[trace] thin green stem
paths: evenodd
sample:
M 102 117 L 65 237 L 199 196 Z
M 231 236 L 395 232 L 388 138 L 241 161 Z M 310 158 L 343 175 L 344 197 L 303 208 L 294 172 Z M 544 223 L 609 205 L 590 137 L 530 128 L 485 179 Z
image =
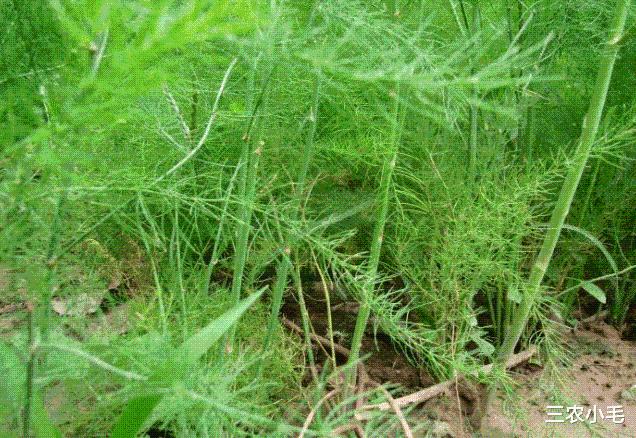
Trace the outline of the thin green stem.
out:
M 56 254 L 58 248 L 59 238 L 59 234 L 61 230 L 61 217 L 63 206 L 66 200 L 66 191 L 62 191 L 57 206 L 56 212 L 51 227 L 51 234 L 47 251 L 46 266 L 45 282 L 44 286 L 45 290 L 42 302 L 42 313 L 41 330 L 43 342 L 48 342 L 50 330 L 51 303 L 53 292 L 52 278 L 54 270 L 58 257 Z
M 296 219 L 299 215 L 306 183 L 306 179 L 314 151 L 314 141 L 318 117 L 319 101 L 321 80 L 320 73 L 317 72 L 314 80 L 313 93 L 313 99 L 309 114 L 309 121 L 310 125 L 306 141 L 304 145 L 300 169 L 297 178 L 294 197 L 295 203 L 292 213 L 292 219 Z M 291 268 L 291 261 L 289 257 L 293 251 L 292 247 L 293 245 L 287 233 L 284 238 L 284 252 L 276 268 L 276 279 L 272 293 L 272 307 L 269 318 L 267 331 L 263 347 L 263 351 L 267 352 L 273 339 L 275 330 L 278 323 L 278 317 L 282 304 L 284 292 L 288 282 L 289 272 Z M 259 366 L 259 374 L 263 363 L 261 359 Z
M 30 437 L 33 397 L 35 373 L 35 367 L 37 347 L 35 336 L 35 325 L 32 308 L 30 309 L 27 315 L 27 320 L 29 355 L 26 368 L 26 382 L 25 400 L 23 412 L 23 437 Z
M 362 292 L 360 307 L 352 339 L 349 358 L 347 364 L 350 368 L 349 379 L 349 384 L 353 384 L 353 378 L 360 352 L 363 337 L 370 314 L 370 301 L 374 292 L 382 245 L 384 237 L 384 232 L 388 211 L 390 189 L 394 170 L 396 164 L 399 147 L 400 137 L 399 104 L 400 94 L 398 90 L 393 97 L 394 101 L 391 140 L 391 155 L 384 162 L 380 184 L 379 199 L 379 208 L 377 212 L 376 221 L 372 237 L 370 253 L 367 265 L 367 277 Z
M 239 220 L 233 260 L 233 274 L 231 290 L 231 303 L 235 306 L 240 300 L 244 272 L 248 249 L 248 245 L 251 223 L 258 165 L 263 148 L 257 148 L 251 138 L 251 130 L 258 110 L 259 102 L 254 99 L 256 87 L 256 76 L 259 57 L 255 55 L 253 64 L 251 67 L 248 82 L 248 92 L 246 98 L 246 113 L 249 118 L 247 127 L 243 139 L 243 144 L 239 164 L 239 189 L 238 193 L 239 205 L 237 216 Z M 220 347 L 226 351 L 233 347 L 235 332 L 235 327 L 232 327 L 229 331 L 225 342 L 220 343 Z M 262 124 L 259 119 L 259 138 Z M 261 98 L 265 91 L 261 90 Z
M 140 236 L 145 248 L 150 261 L 151 268 L 155 285 L 155 294 L 158 302 L 161 321 L 162 333 L 164 336 L 168 333 L 167 327 L 167 316 L 162 285 L 156 261 L 147 234 L 141 225 L 144 221 L 140 218 L 137 222 L 137 225 Z M 138 210 L 141 209 L 141 212 L 138 211 L 138 215 L 144 214 L 147 221 L 152 224 L 150 220 L 150 214 L 148 213 L 141 197 L 139 197 Z
M 596 160 L 596 164 L 594 168 L 594 172 L 591 179 L 583 205 L 579 216 L 578 225 L 580 227 L 582 227 L 591 199 L 596 184 L 596 180 L 598 176 L 600 169 L 601 160 Z
M 529 104 L 527 108 L 526 133 L 527 133 L 525 141 L 526 161 L 526 167 L 529 171 L 532 165 L 534 152 L 534 144 L 536 140 L 536 126 L 535 109 L 533 104 Z
M 603 280 L 616 278 L 621 275 L 629 272 L 636 268 L 636 265 L 632 265 L 620 271 L 594 278 L 586 281 L 587 282 L 592 283 Z M 575 290 L 581 288 L 581 281 L 574 286 L 570 287 L 560 292 L 555 296 L 559 297 Z
M 175 208 L 174 239 L 175 237 L 175 259 L 177 270 L 177 278 L 181 308 L 182 318 L 182 327 L 184 339 L 187 339 L 188 334 L 187 323 L 187 308 L 185 296 L 185 288 L 183 280 L 184 279 L 183 264 L 183 260 L 181 250 L 179 220 L 179 206 L 177 201 Z
M 250 231 L 256 191 L 257 172 L 264 144 L 263 140 L 259 139 L 256 147 L 249 147 L 249 157 L 247 161 L 247 171 L 245 175 L 245 195 L 241 199 L 242 209 L 241 207 L 240 221 L 235 251 L 233 266 L 233 277 L 231 293 L 231 299 L 233 307 L 239 303 L 241 294 L 243 277 L 247 256 Z M 235 327 L 229 331 L 228 342 L 228 346 L 232 346 L 234 341 Z
M 224 202 L 220 217 L 212 251 L 206 272 L 204 292 L 208 294 L 211 282 L 212 273 L 218 261 L 220 255 L 222 235 L 224 228 L 229 204 L 237 177 L 241 168 L 240 163 L 236 168 L 228 184 L 224 198 Z
M 312 372 L 315 370 L 315 358 L 314 358 L 310 335 L 311 331 L 309 314 L 305 303 L 301 276 L 300 271 L 300 263 L 296 257 L 295 264 L 294 262 L 295 268 L 293 271 L 294 285 L 297 291 L 303 329 L 304 335 L 305 350 L 306 350 Z M 317 380 L 317 376 L 312 376 Z
M 304 145 L 300 171 L 298 176 L 296 188 L 296 207 L 299 208 L 302 202 L 302 197 L 305 189 L 307 173 L 314 153 L 314 144 L 315 136 L 318 120 L 319 103 L 320 101 L 321 77 L 320 72 L 316 72 L 314 80 L 312 105 L 310 109 L 309 118 L 310 126 L 307 138 L 307 140 Z
M 243 139 L 241 158 L 238 166 L 242 166 L 239 172 L 239 191 L 238 198 L 240 203 L 238 214 L 239 221 L 233 263 L 233 276 L 231 292 L 231 302 L 236 306 L 240 300 L 245 266 L 247 258 L 249 238 L 256 191 L 257 174 L 260 158 L 263 151 L 264 143 L 262 139 L 263 131 L 263 124 L 262 117 L 258 118 L 257 140 L 252 142 L 251 133 L 260 108 L 264 103 L 266 92 L 276 65 L 271 66 L 262 86 L 257 99 L 253 98 L 255 90 L 256 78 L 256 70 L 259 59 L 258 55 L 254 61 L 250 74 L 246 107 L 249 117 L 246 130 Z M 231 350 L 233 346 L 236 326 L 233 326 L 229 331 L 224 341 L 219 344 L 220 352 Z
M 470 27 L 466 10 L 463 0 L 459 0 L 460 8 L 465 28 L 469 31 Z
M 465 35 L 466 31 L 463 24 L 458 12 L 457 11 L 456 6 L 453 0 L 448 0 L 452 13 L 458 28 L 462 34 L 463 35 Z
M 321 268 L 320 267 L 314 253 L 312 250 L 312 255 L 321 280 L 325 298 L 325 304 L 327 316 L 327 332 L 328 338 L 330 342 L 331 354 L 331 358 L 334 369 L 337 367 L 335 350 L 335 346 L 333 332 L 333 324 L 331 308 L 331 300 L 328 286 Z

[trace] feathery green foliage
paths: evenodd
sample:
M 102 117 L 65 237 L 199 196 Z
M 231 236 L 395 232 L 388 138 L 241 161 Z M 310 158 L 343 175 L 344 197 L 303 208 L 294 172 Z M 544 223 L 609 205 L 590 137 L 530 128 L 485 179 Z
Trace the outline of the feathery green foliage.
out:
M 545 363 L 560 363 L 559 331 L 579 318 L 607 308 L 610 322 L 627 335 L 634 326 L 636 243 L 634 216 L 636 175 L 633 11 L 627 0 L 589 1 L 383 1 L 132 0 L 50 0 L 42 3 L 5 0 L 0 5 L 0 307 L 17 305 L 0 327 L 0 368 L 12 381 L 0 383 L 0 435 L 89 436 L 166 433 L 176 436 L 285 436 L 305 430 L 306 436 L 327 435 L 353 424 L 357 395 L 347 390 L 318 406 L 345 370 L 352 377 L 379 333 L 413 364 L 439 379 L 476 374 L 484 364 L 504 361 L 519 345 L 538 344 Z M 358 303 L 357 323 L 337 341 L 351 348 L 348 358 L 326 356 L 311 338 L 315 333 L 333 340 L 336 308 Z M 391 412 L 376 412 L 361 426 L 368 436 L 388 436 L 403 425 Z M 326 334 L 312 309 L 330 303 Z M 285 330 L 281 317 L 298 317 L 304 335 Z M 495 387 L 506 380 L 500 369 L 479 379 Z M 364 395 L 368 403 L 386 400 L 386 394 L 377 388 Z

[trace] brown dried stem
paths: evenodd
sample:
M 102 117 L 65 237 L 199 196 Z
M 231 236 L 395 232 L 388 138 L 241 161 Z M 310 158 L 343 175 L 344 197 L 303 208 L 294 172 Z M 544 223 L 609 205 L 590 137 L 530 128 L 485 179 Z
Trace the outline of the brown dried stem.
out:
M 395 400 L 398 406 L 402 407 L 411 404 L 424 402 L 445 392 L 453 387 L 455 380 L 453 379 L 432 386 Z M 525 351 L 514 355 L 510 357 L 506 364 L 506 368 L 512 368 L 530 359 L 537 352 L 536 347 L 532 347 Z M 389 403 L 379 403 L 381 404 L 367 405 L 363 406 L 361 410 L 368 410 L 379 409 L 383 411 L 393 409 Z M 493 368 L 493 363 L 482 367 L 481 372 L 486 373 L 490 373 Z M 363 414 L 360 418 L 365 418 Z

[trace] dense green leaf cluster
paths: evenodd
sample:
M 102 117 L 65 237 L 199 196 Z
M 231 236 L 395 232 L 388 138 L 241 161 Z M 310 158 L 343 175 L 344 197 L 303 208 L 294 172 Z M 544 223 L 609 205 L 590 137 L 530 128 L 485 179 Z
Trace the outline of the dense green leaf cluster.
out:
M 558 326 L 606 306 L 616 327 L 625 328 L 635 303 L 636 109 L 634 10 L 629 10 L 599 128 L 566 221 L 538 292 L 527 281 L 566 175 L 581 162 L 579 145 L 616 1 L 499 1 L 327 0 L 314 1 L 204 0 L 52 0 L 48 2 L 0 1 L 0 305 L 28 302 L 17 329 L 1 333 L 0 370 L 21 385 L 0 390 L 0 433 L 54 433 L 52 423 L 71 436 L 101 435 L 114 428 L 121 437 L 154 428 L 180 436 L 224 436 L 289 433 L 306 420 L 305 400 L 314 406 L 327 390 L 329 366 L 306 387 L 300 384 L 306 367 L 316 369 L 304 292 L 315 282 L 328 283 L 326 300 L 358 301 L 362 309 L 350 348 L 349 370 L 353 373 L 362 338 L 380 331 L 390 336 L 396 348 L 440 379 L 471 372 L 496 358 L 529 294 L 538 293 L 520 337 L 541 344 L 546 355 L 558 352 Z M 102 332 L 95 315 L 59 316 L 51 311 L 51 300 L 69 300 L 97 290 L 102 298 L 99 319 L 125 307 L 126 327 Z M 305 339 L 286 335 L 279 324 L 280 308 L 286 300 L 299 302 Z M 315 418 L 309 432 L 326 433 L 349 422 L 351 413 L 337 408 Z M 367 432 L 381 436 L 398 422 L 382 415 L 367 423 Z M 62 408 L 50 401 L 60 391 Z

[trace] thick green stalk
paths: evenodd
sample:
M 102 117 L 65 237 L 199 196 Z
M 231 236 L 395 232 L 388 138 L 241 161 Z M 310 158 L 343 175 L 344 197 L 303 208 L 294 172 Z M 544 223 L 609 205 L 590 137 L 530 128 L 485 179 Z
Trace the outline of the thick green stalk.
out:
M 239 227 L 236 245 L 236 251 L 233 262 L 233 277 L 231 293 L 232 301 L 232 306 L 236 306 L 240 300 L 244 270 L 247 257 L 249 239 L 256 189 L 257 172 L 264 144 L 262 140 L 258 140 L 258 147 L 249 147 L 249 153 L 245 184 L 245 195 L 241 199 L 242 206 L 241 210 Z M 228 342 L 228 346 L 232 347 L 234 338 L 235 329 L 234 327 L 229 331 Z M 249 143 L 249 138 L 245 140 Z
M 239 219 L 233 264 L 233 274 L 231 290 L 231 300 L 233 306 L 240 301 L 244 270 L 247 256 L 253 204 L 253 198 L 255 193 L 256 177 L 256 172 L 261 151 L 255 148 L 249 133 L 256 111 L 256 102 L 254 98 L 256 77 L 257 59 L 251 69 L 248 84 L 248 92 L 246 106 L 247 114 L 250 118 L 247 130 L 243 138 L 243 145 L 239 165 L 239 209 L 237 215 Z M 235 327 L 228 332 L 226 343 L 221 343 L 220 348 L 232 348 L 234 340 Z
M 314 152 L 314 139 L 316 130 L 319 102 L 320 84 L 321 80 L 318 72 L 314 81 L 313 96 L 313 100 L 309 116 L 310 126 L 306 141 L 303 150 L 300 168 L 297 179 L 294 209 L 292 213 L 292 218 L 297 218 L 302 202 L 302 198 L 305 188 L 306 178 L 311 160 Z M 284 244 L 284 252 L 277 266 L 276 273 L 276 279 L 272 293 L 272 306 L 266 336 L 264 341 L 263 350 L 266 352 L 269 348 L 275 330 L 278 322 L 278 317 L 282 304 L 283 294 L 288 282 L 289 272 L 292 266 L 290 256 L 292 250 L 290 245 L 289 236 L 287 234 Z
M 478 110 L 476 102 L 473 102 L 470 105 L 470 127 L 469 150 L 469 172 L 471 179 L 476 176 L 477 153 L 478 143 Z M 468 33 L 474 38 L 478 37 L 481 27 L 481 20 L 479 3 L 475 2 L 473 9 L 473 21 L 472 30 L 469 28 L 467 22 L 466 24 Z M 474 87 L 472 92 L 474 101 L 476 101 L 479 97 L 478 88 Z M 476 47 L 479 47 L 479 41 L 475 40 Z M 472 69 L 472 74 L 475 74 L 476 67 Z
M 527 324 L 532 309 L 540 292 L 542 282 L 551 259 L 580 180 L 587 163 L 594 142 L 597 134 L 606 99 L 616 57 L 623 35 L 627 14 L 631 0 L 618 0 L 615 11 L 609 39 L 606 44 L 601 60 L 596 85 L 592 96 L 589 110 L 583 122 L 583 130 L 580 143 L 572 166 L 567 174 L 550 220 L 550 225 L 545 237 L 540 251 L 531 270 L 527 291 L 523 297 L 517 313 L 500 349 L 497 360 L 499 366 L 503 366 L 512 354 Z M 487 409 L 496 389 L 494 384 L 490 390 L 485 408 Z
M 500 342 L 503 337 L 504 328 L 503 317 L 503 306 L 506 300 L 505 297 L 505 292 L 503 287 L 499 285 L 497 293 L 497 304 L 495 324 L 496 329 L 497 333 L 497 341 Z
M 520 48 L 523 40 L 522 31 L 524 26 L 522 22 L 523 18 L 523 5 L 520 0 L 505 0 L 506 11 L 508 30 L 509 43 L 511 47 L 518 42 Z M 524 131 L 524 116 L 521 115 L 517 123 L 517 136 L 512 140 L 513 150 L 515 158 L 519 158 L 519 144 L 523 141 L 522 134 Z M 519 88 L 515 88 L 514 93 L 514 98 L 516 106 L 521 110 L 523 93 Z M 511 78 L 516 79 L 520 79 L 523 74 L 523 69 L 511 68 L 510 73 Z M 512 3 L 516 3 L 517 8 L 517 13 L 514 15 Z M 526 103 L 528 109 L 531 106 Z
M 477 165 L 477 147 L 479 131 L 478 132 L 479 116 L 479 111 L 475 102 L 470 104 L 470 174 L 471 178 L 475 178 L 475 169 Z M 481 14 L 479 8 L 479 2 L 476 2 L 473 8 L 473 29 L 472 31 L 473 37 L 477 37 L 481 29 Z M 473 99 L 476 100 L 479 98 L 479 92 L 476 87 L 473 90 Z M 479 46 L 479 41 L 475 41 L 478 48 Z
M 44 290 L 42 295 L 36 302 L 41 310 L 41 318 L 39 322 L 41 335 L 41 340 L 37 340 L 37 321 L 33 314 L 35 309 L 28 309 L 27 332 L 29 348 L 25 383 L 26 387 L 23 414 L 23 436 L 27 437 L 31 436 L 31 424 L 35 389 L 34 388 L 38 365 L 45 367 L 46 353 L 39 354 L 38 342 L 47 343 L 49 338 L 51 307 L 53 288 L 53 272 L 57 261 L 56 254 L 58 250 L 58 246 L 61 223 L 62 208 L 66 199 L 66 194 L 64 190 L 59 198 L 56 211 L 52 222 L 45 263 L 46 265 L 42 287 Z
M 370 254 L 367 266 L 367 279 L 362 292 L 360 307 L 354 331 L 347 365 L 351 366 L 352 374 L 356 367 L 352 365 L 358 362 L 362 340 L 370 314 L 370 300 L 374 290 L 384 235 L 384 231 L 388 212 L 389 196 L 393 173 L 397 159 L 399 140 L 399 91 L 395 95 L 394 113 L 391 140 L 391 157 L 385 160 L 382 171 L 379 195 L 380 207 L 377 213 L 377 218 L 372 236 Z M 349 378 L 349 382 L 353 384 L 353 373 Z
M 476 172 L 477 155 L 478 139 L 478 110 L 475 104 L 473 102 L 470 106 L 470 122 L 471 126 L 470 130 L 469 159 L 469 172 L 471 177 L 474 177 Z M 477 98 L 477 92 L 475 90 L 472 97 Z

